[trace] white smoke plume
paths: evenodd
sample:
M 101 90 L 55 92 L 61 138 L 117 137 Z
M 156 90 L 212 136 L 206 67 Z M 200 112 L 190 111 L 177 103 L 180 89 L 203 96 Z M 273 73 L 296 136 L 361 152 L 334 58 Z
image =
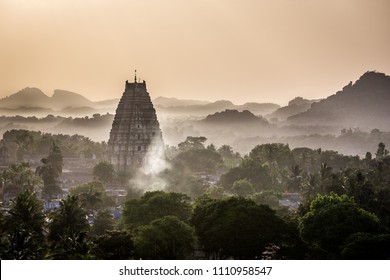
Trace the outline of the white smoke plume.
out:
M 134 176 L 130 181 L 131 185 L 146 192 L 147 191 L 163 190 L 167 187 L 167 183 L 161 176 L 161 172 L 165 170 L 170 168 L 170 164 L 166 160 L 164 143 L 159 137 L 155 137 L 152 141 L 144 158 L 142 165 L 136 172 Z

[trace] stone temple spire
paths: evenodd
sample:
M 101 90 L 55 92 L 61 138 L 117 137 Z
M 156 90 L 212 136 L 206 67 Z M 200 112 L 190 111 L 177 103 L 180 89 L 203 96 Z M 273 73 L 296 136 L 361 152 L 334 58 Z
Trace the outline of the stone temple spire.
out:
M 107 153 L 108 159 L 114 166 L 117 171 L 126 170 L 133 165 L 141 165 L 148 151 L 152 152 L 154 141 L 162 141 L 162 135 L 156 113 L 147 90 L 145 81 L 142 83 L 137 82 L 136 71 L 134 83 L 130 83 L 126 81 L 124 92 L 117 107 L 108 143 L 108 149 Z

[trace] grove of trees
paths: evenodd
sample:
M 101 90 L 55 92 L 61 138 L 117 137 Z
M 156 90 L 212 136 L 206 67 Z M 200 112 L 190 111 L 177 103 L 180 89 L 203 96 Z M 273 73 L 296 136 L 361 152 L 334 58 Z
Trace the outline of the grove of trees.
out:
M 274 143 L 259 145 L 253 148 L 249 154 L 242 157 L 229 146 L 216 147 L 212 144 L 205 146 L 207 139 L 203 137 L 189 137 L 176 148 L 170 148 L 166 161 L 169 167 L 159 174 L 159 179 L 165 182 L 165 189 L 142 192 L 142 188 L 148 189 L 147 180 L 136 185 L 131 181 L 136 171 L 116 172 L 109 162 L 100 161 L 93 170 L 94 180 L 71 188 L 61 201 L 59 208 L 49 212 L 44 212 L 40 198 L 51 198 L 58 192 L 58 177 L 62 170 L 63 143 L 51 142 L 45 157 L 35 173 L 27 163 L 20 163 L 7 167 L 1 175 L 1 188 L 16 188 L 19 194 L 9 202 L 9 207 L 0 213 L 0 259 L 192 259 L 196 258 L 213 259 L 390 259 L 390 156 L 385 144 L 379 143 L 376 151 L 369 151 L 365 157 L 345 156 L 333 151 L 304 148 L 291 149 L 287 144 Z M 115 183 L 129 188 L 127 197 L 123 203 L 114 200 L 106 191 L 106 185 Z M 43 136 L 12 135 L 16 138 L 25 137 L 33 144 L 22 149 L 33 149 Z M 289 208 L 280 202 L 297 197 L 296 207 Z M 112 216 L 114 211 L 122 213 L 120 218 Z

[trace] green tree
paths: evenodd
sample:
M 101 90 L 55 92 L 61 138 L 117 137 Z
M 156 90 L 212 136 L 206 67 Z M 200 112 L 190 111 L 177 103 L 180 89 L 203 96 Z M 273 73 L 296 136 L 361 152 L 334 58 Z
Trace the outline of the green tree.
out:
M 212 151 L 215 152 L 217 151 L 215 145 L 211 143 L 211 144 L 207 146 L 207 149 Z
M 115 230 L 110 230 L 104 234 L 94 238 L 94 245 L 92 249 L 92 254 L 96 259 L 105 260 L 125 260 L 132 259 L 134 255 L 134 244 L 132 236 L 127 231 Z
M 84 193 L 91 191 L 92 192 L 104 192 L 104 188 L 102 182 L 98 181 L 90 181 L 92 182 L 88 182 L 75 186 L 71 187 L 69 191 L 70 195 L 75 196 L 79 196 Z
M 190 149 L 180 153 L 176 156 L 174 160 L 179 162 L 187 168 L 193 172 L 201 172 L 214 171 L 223 164 L 223 160 L 219 153 L 216 152 L 209 149 Z
M 281 193 L 277 192 L 273 190 L 267 190 L 259 192 L 253 194 L 250 198 L 252 200 L 257 204 L 259 205 L 263 204 L 264 205 L 268 205 L 270 208 L 275 210 L 280 208 L 279 204 L 279 200 L 280 200 L 282 196 Z
M 8 246 L 4 243 L 6 243 L 5 234 L 5 219 L 4 215 L 2 211 L 0 211 L 0 259 L 4 259 L 3 252 L 5 252 L 7 247 L 5 246 Z
M 315 198 L 319 192 L 320 188 L 320 180 L 318 174 L 314 173 L 315 174 L 309 174 L 308 176 L 302 184 L 302 187 L 301 194 L 305 202 L 308 202 Z
M 112 164 L 106 161 L 100 161 L 99 163 L 95 165 L 93 169 L 93 173 L 94 179 L 98 180 L 106 184 L 112 181 L 114 177 L 114 168 Z
M 60 149 L 53 141 L 48 157 L 42 159 L 41 161 L 42 165 L 38 166 L 36 170 L 36 174 L 42 178 L 44 185 L 42 191 L 42 197 L 50 199 L 55 198 L 62 193 L 61 189 L 58 182 L 58 177 L 62 174 L 63 161 L 63 157 Z
M 381 159 L 389 154 L 389 151 L 385 148 L 385 144 L 382 142 L 378 144 L 378 148 L 376 154 L 376 160 Z
M 48 161 L 52 166 L 57 177 L 60 175 L 61 175 L 63 167 L 63 156 L 60 147 L 54 142 L 53 142 L 47 158 Z
M 22 189 L 25 188 L 32 188 L 37 183 L 37 179 L 34 175 L 34 172 L 31 167 L 29 163 L 25 162 L 21 162 L 21 163 L 11 165 L 6 168 L 1 175 L 2 183 L 3 184 L 10 187 L 18 187 Z
M 161 191 L 155 191 L 153 192 L 146 192 L 140 199 L 131 199 L 125 202 L 122 218 L 123 223 L 130 229 L 134 229 L 138 226 L 147 224 L 153 221 L 153 220 L 161 218 L 165 216 L 175 216 L 184 221 L 189 220 L 191 213 L 190 199 L 187 195 L 179 193 L 168 193 Z
M 5 230 L 5 219 L 4 215 L 2 211 L 0 211 L 0 240 L 1 238 L 2 237 Z
M 272 179 L 269 172 L 269 168 L 267 166 L 263 166 L 259 161 L 254 160 L 250 158 L 245 158 L 241 163 L 239 167 L 236 167 L 231 169 L 220 177 L 220 185 L 226 190 L 230 192 L 232 188 L 235 181 L 243 179 L 246 179 L 252 183 L 256 191 L 260 191 L 270 189 L 272 185 Z
M 93 214 L 98 210 L 100 206 L 103 202 L 101 196 L 102 198 L 102 192 L 98 191 L 95 191 L 91 185 L 88 190 L 88 191 L 81 193 L 79 196 L 80 201 L 82 206 L 86 211 L 89 214 L 95 215 Z
M 226 197 L 227 195 L 224 188 L 220 186 L 216 185 L 208 187 L 205 193 L 205 196 L 207 196 L 211 198 L 217 199 L 221 199 Z
M 359 232 L 374 233 L 379 230 L 379 219 L 373 214 L 368 212 L 361 208 L 355 203 L 353 199 L 345 195 L 340 196 L 333 194 L 323 196 L 320 195 L 310 203 L 310 211 L 304 215 L 299 224 L 299 228 L 302 239 L 319 251 L 321 258 L 340 258 L 341 253 L 340 248 L 348 237 L 353 234 Z
M 165 189 L 170 192 L 183 193 L 187 195 L 192 198 L 194 198 L 198 197 L 204 193 L 206 188 L 206 187 L 203 183 L 202 179 L 191 175 L 183 174 L 178 173 L 175 177 L 175 178 L 170 177 L 168 181 L 168 185 Z M 173 169 L 172 172 L 176 172 Z
M 74 196 L 68 196 L 60 202 L 60 207 L 50 215 L 51 221 L 49 224 L 49 228 L 48 239 L 51 244 L 52 257 L 56 259 L 81 259 L 88 254 L 89 246 L 87 238 L 87 234 L 89 230 L 89 226 L 86 217 L 86 213 L 81 206 L 78 197 Z
M 37 155 L 48 154 L 54 141 L 56 143 L 65 157 L 77 157 L 82 154 L 87 158 L 92 158 L 94 155 L 98 158 L 102 158 L 106 151 L 107 147 L 107 143 L 105 142 L 97 143 L 84 136 L 78 135 L 51 134 L 38 131 L 18 130 L 13 129 L 4 133 L 3 140 L 9 148 L 11 159 L 23 160 L 23 155 Z M 66 119 L 62 117 L 55 117 L 50 115 L 40 121 L 44 122 L 48 122 L 52 123 L 61 122 L 64 124 L 68 123 L 72 124 L 73 120 Z M 107 123 L 112 120 L 110 116 L 104 116 L 104 118 L 108 118 Z
M 11 203 L 10 209 L 5 219 L 5 227 L 6 237 L 4 241 L 4 247 L 1 254 L 3 259 L 40 259 L 44 258 L 46 249 L 44 234 L 45 217 L 42 204 L 36 197 L 35 193 L 28 189 L 26 189 L 18 195 Z
M 137 257 L 141 257 L 143 259 L 164 259 L 162 260 L 173 259 L 178 260 L 187 258 L 194 250 L 195 242 L 194 230 L 187 224 L 179 219 L 175 216 L 165 216 L 165 217 L 152 221 L 149 225 L 141 226 L 138 230 L 134 240 L 135 244 L 136 252 Z
M 225 166 L 229 168 L 237 167 L 240 163 L 241 161 L 241 157 L 239 153 L 234 153 L 234 152 L 231 146 L 227 145 L 223 145 L 216 151 L 222 156 L 223 160 Z
M 21 192 L 26 189 L 32 189 L 39 182 L 33 171 L 30 165 L 26 162 L 21 162 L 23 163 L 13 164 L 9 166 L 2 172 L 1 177 L 1 183 L 3 188 L 4 202 L 4 206 L 8 206 L 9 202 L 6 198 L 15 196 Z
M 293 165 L 290 169 L 291 174 L 287 184 L 287 191 L 290 192 L 299 192 L 301 188 L 302 180 L 303 177 L 302 176 L 303 169 L 297 164 L 295 165 Z
M 279 143 L 274 143 L 268 144 L 259 145 L 252 149 L 249 155 L 249 157 L 253 159 L 258 160 L 262 163 L 266 163 L 272 168 L 274 167 L 287 168 L 293 164 L 293 159 L 291 151 L 288 145 Z
M 263 165 L 267 165 L 269 169 L 269 173 L 271 178 L 271 186 L 280 190 L 284 187 L 284 181 L 288 181 L 287 168 L 293 164 L 293 156 L 290 149 L 288 145 L 284 144 L 276 143 L 266 144 L 256 146 L 250 153 L 249 156 L 252 160 L 258 161 Z
M 34 146 L 35 141 L 34 137 L 32 133 L 26 130 L 21 130 L 16 134 L 15 138 L 15 142 L 17 146 L 16 156 L 19 161 L 23 160 L 23 156 L 27 154 L 31 154 Z
M 232 188 L 232 192 L 238 196 L 247 197 L 251 195 L 255 192 L 255 190 L 252 183 L 246 179 L 242 179 L 234 182 Z
M 108 209 L 104 209 L 98 211 L 94 219 L 94 222 L 92 226 L 90 231 L 90 235 L 95 236 L 97 236 L 104 235 L 107 231 L 114 230 L 115 226 L 115 222 L 111 213 Z
M 178 147 L 181 152 L 184 152 L 189 150 L 198 149 L 205 149 L 205 148 L 204 144 L 207 139 L 208 138 L 201 136 L 202 137 L 198 137 L 188 136 L 185 141 L 178 144 Z
M 222 145 L 218 150 L 218 151 L 223 158 L 234 158 L 235 156 L 235 155 L 231 146 L 227 145 Z
M 111 196 L 106 193 L 102 183 L 99 181 L 92 181 L 75 186 L 69 189 L 69 193 L 74 196 L 78 196 L 83 207 L 88 213 L 92 213 L 95 211 L 103 209 L 109 207 L 115 206 L 115 202 Z
M 356 260 L 390 260 L 390 234 L 381 234 L 359 233 L 355 233 L 348 237 L 344 245 L 343 245 L 341 254 L 343 259 Z
M 201 203 L 196 203 L 191 221 L 204 251 L 210 256 L 218 258 L 251 259 L 262 258 L 267 248 L 274 247 L 280 245 L 284 239 L 285 225 L 284 221 L 277 217 L 274 211 L 267 206 L 263 205 L 256 205 L 253 201 L 242 198 L 234 197 L 225 200 L 207 199 L 203 198 Z
M 354 198 L 354 201 L 366 210 L 375 211 L 376 206 L 378 201 L 375 196 L 375 189 L 371 182 L 367 178 L 364 173 L 360 170 L 357 171 L 345 173 L 346 177 L 345 181 L 346 185 L 347 193 L 349 196 Z

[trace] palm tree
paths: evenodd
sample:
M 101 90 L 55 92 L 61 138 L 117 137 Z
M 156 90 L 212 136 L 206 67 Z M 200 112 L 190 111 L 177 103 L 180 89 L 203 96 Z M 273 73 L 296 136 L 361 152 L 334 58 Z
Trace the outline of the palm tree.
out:
M 46 198 L 55 198 L 57 195 L 62 193 L 62 191 L 58 184 L 57 179 L 61 175 L 62 171 L 63 163 L 63 157 L 60 149 L 53 141 L 48 157 L 42 159 L 41 161 L 42 165 L 38 166 L 36 170 L 36 174 L 42 178 L 44 184 L 42 192 L 42 196 Z
M 102 192 L 94 190 L 93 186 L 91 185 L 88 190 L 87 192 L 84 192 L 80 194 L 80 198 L 81 204 L 89 214 L 94 214 L 94 213 L 97 209 L 99 204 L 102 204 L 102 198 L 101 200 Z
M 305 201 L 309 201 L 317 196 L 317 195 L 319 191 L 319 179 L 318 174 L 314 173 L 315 174 L 309 174 L 307 179 L 306 180 L 306 181 L 302 186 L 301 194 Z
M 44 231 L 45 217 L 42 204 L 36 197 L 34 192 L 29 189 L 26 189 L 15 198 L 15 199 L 11 201 L 11 206 L 5 221 L 5 230 L 7 234 L 5 249 L 3 253 L 3 257 L 11 259 L 38 259 L 43 258 L 45 251 Z
M 57 182 L 57 175 L 55 169 L 51 163 L 46 158 L 41 159 L 42 165 L 38 166 L 36 170 L 36 174 L 42 178 L 44 186 L 43 185 L 42 193 L 42 197 L 47 198 L 52 198 L 56 197 L 56 195 L 60 194 L 62 191 Z
M 78 197 L 68 195 L 66 199 L 63 199 L 60 203 L 60 207 L 56 211 L 52 213 L 51 217 L 51 221 L 49 225 L 49 232 L 48 239 L 51 241 L 56 241 L 66 230 L 70 230 L 72 232 L 81 232 L 83 231 L 88 232 L 89 228 L 86 217 L 86 213 L 81 206 Z
M 19 193 L 28 188 L 31 189 L 36 185 L 38 181 L 34 174 L 34 173 L 29 164 L 23 161 L 22 163 L 10 165 L 7 169 L 5 169 L 1 175 L 1 183 L 3 187 L 3 191 L 5 203 L 5 206 L 8 206 L 9 200 L 15 198 Z
M 297 192 L 299 191 L 302 179 L 302 167 L 301 169 L 299 165 L 293 165 L 290 169 L 291 173 L 292 173 L 288 181 L 287 186 L 287 190 L 290 192 Z
M 25 187 L 30 187 L 34 186 L 37 182 L 37 180 L 31 167 L 29 163 L 25 162 L 22 162 L 18 164 L 13 164 L 3 171 L 2 176 L 3 182 L 9 186 L 13 186 L 22 188 Z
M 89 226 L 86 217 L 87 217 L 86 213 L 81 206 L 77 196 L 68 196 L 60 202 L 60 207 L 55 212 L 51 213 L 51 221 L 49 224 L 49 230 L 48 239 L 51 243 L 52 257 L 62 259 L 73 258 L 78 258 L 85 253 L 85 249 L 87 245 L 86 234 L 89 230 Z M 78 248 L 81 250 L 74 250 Z M 72 244 L 72 246 L 68 245 Z

